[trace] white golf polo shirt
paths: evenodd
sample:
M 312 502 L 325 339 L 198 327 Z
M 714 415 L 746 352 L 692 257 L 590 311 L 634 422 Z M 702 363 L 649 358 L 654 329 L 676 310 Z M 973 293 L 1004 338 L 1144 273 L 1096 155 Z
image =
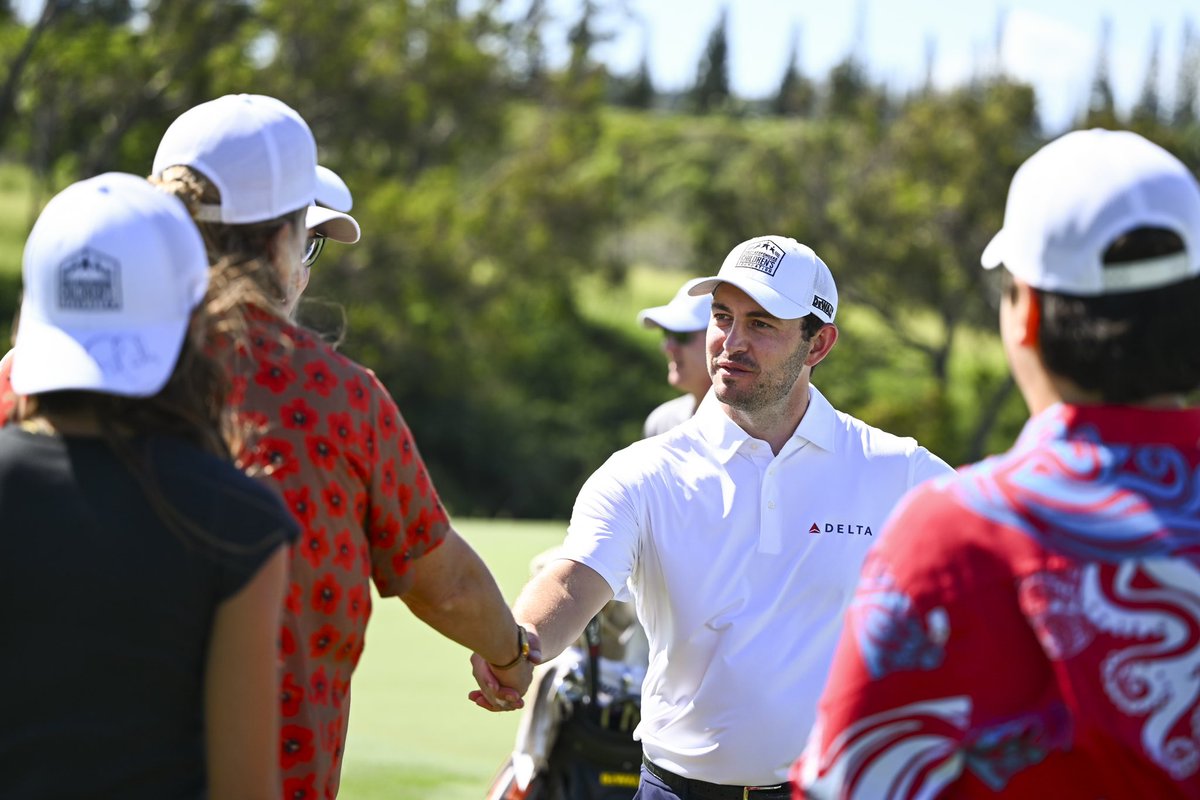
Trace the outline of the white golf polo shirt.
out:
M 575 506 L 562 555 L 598 571 L 621 599 L 632 597 L 650 642 L 650 666 L 644 683 L 639 737 L 650 760 L 680 775 L 720 784 L 761 785 L 786 781 L 788 769 L 803 748 L 864 557 L 900 496 L 921 481 L 952 470 L 912 439 L 893 436 L 834 409 L 814 386 L 808 408 L 795 433 L 775 457 L 766 441 L 753 439 L 730 419 L 710 392 L 693 418 L 665 434 L 638 442 L 612 456 L 582 487 Z

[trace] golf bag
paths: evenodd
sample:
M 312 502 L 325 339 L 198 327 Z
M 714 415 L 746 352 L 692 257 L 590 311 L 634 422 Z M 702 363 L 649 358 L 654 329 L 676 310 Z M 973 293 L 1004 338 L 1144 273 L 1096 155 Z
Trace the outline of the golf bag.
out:
M 487 800 L 631 800 L 637 789 L 642 753 L 640 744 L 631 736 L 640 718 L 640 689 L 646 670 L 639 651 L 632 656 L 635 663 L 601 657 L 602 612 L 587 627 L 584 646 L 574 646 L 542 668 L 536 676 L 518 733 L 515 751 L 496 776 L 486 796 Z

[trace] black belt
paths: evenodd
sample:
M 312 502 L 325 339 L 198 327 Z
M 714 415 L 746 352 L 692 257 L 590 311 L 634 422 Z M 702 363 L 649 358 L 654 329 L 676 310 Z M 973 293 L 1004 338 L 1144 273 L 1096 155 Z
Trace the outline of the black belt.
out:
M 643 763 L 648 772 L 660 780 L 677 794 L 689 800 L 790 800 L 790 786 L 786 784 L 778 784 L 767 786 L 740 786 L 716 784 L 680 776 L 663 768 L 644 757 Z

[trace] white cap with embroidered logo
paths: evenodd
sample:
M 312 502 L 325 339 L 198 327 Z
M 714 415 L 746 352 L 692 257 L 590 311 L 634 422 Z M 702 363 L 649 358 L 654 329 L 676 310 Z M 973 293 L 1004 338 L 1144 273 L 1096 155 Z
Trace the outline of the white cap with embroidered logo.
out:
M 769 235 L 754 238 L 739 244 L 728 254 L 716 276 L 699 280 L 688 291 L 693 295 L 710 294 L 721 283 L 728 283 L 742 290 L 769 313 L 781 319 L 794 319 L 813 314 L 825 322 L 832 323 L 835 319 L 838 300 L 837 290 L 830 270 L 812 249 L 788 237 Z
M 1013 275 L 1037 289 L 1078 296 L 1090 296 L 1141 291 L 1169 285 L 1200 274 L 1200 185 L 1184 164 L 1161 147 L 1132 132 L 1095 129 L 1069 133 L 1042 147 L 1016 171 L 1008 193 L 1003 226 L 983 252 L 981 262 L 988 270 L 1002 264 Z M 1104 264 L 1104 253 L 1119 237 L 1137 228 L 1163 228 L 1178 234 L 1184 243 L 1184 252 L 1135 262 Z
M 196 217 L 198 221 L 240 224 L 264 222 L 309 206 L 305 226 L 338 241 L 352 243 L 361 236 L 357 221 L 344 212 L 350 209 L 350 193 L 338 175 L 317 164 L 316 142 L 306 122 L 294 109 L 276 98 L 261 95 L 241 94 L 223 96 L 186 110 L 166 129 L 153 161 L 152 174 L 159 175 L 170 166 L 188 166 L 201 173 L 216 186 L 222 199 L 218 206 L 202 206 Z
M 24 292 L 15 344 L 11 379 L 14 391 L 24 395 L 60 390 L 86 390 L 126 396 L 153 396 L 166 384 L 178 359 L 193 309 L 203 300 L 208 284 L 208 261 L 202 239 L 183 202 L 158 190 L 143 178 L 121 173 L 107 173 L 69 186 L 47 204 L 27 238 L 23 259 Z
M 668 331 L 682 333 L 699 331 L 707 328 L 711 315 L 711 295 L 707 293 L 701 296 L 694 296 L 689 293 L 692 286 L 703 279 L 692 279 L 685 283 L 666 305 L 645 308 L 639 312 L 638 319 L 642 326 L 648 328 L 658 327 Z

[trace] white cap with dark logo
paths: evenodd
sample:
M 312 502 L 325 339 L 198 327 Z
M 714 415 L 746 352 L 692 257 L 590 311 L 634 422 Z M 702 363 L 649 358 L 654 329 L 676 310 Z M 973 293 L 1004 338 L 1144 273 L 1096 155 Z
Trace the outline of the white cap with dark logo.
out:
M 699 331 L 707 328 L 711 315 L 711 293 L 706 293 L 698 297 L 690 294 L 690 288 L 703 279 L 692 279 L 685 283 L 666 305 L 646 308 L 639 312 L 638 321 L 646 328 L 658 327 L 672 332 L 683 333 Z
M 981 264 L 989 269 L 1003 264 L 1010 273 L 1034 288 L 1076 296 L 1091 296 L 1142 291 L 1169 285 L 1200 274 L 1200 184 L 1181 162 L 1161 147 L 1132 132 L 1095 129 L 1068 133 L 1040 149 L 1017 170 L 1008 193 L 1003 226 L 982 253 Z M 1176 233 L 1184 242 L 1184 252 L 1128 263 L 1104 264 L 1104 253 L 1119 237 L 1137 228 L 1162 228 Z
M 69 186 L 46 205 L 27 239 L 23 260 L 24 291 L 13 358 L 12 383 L 15 393 L 26 395 L 61 390 L 86 390 L 126 396 L 153 396 L 167 383 L 180 353 L 193 309 L 203 300 L 208 284 L 208 261 L 202 239 L 183 202 L 156 189 L 143 178 L 121 173 L 107 173 Z
M 165 132 L 154 159 L 152 173 L 157 176 L 171 166 L 187 166 L 199 171 L 216 186 L 222 198 L 219 206 L 202 206 L 197 220 L 230 224 L 247 224 L 274 219 L 308 206 L 306 226 L 337 241 L 350 243 L 359 240 L 359 225 L 349 214 L 351 196 L 345 184 L 334 172 L 318 165 L 315 140 L 306 122 L 290 106 L 270 96 L 242 94 L 228 95 L 195 106 L 178 117 Z
M 726 257 L 717 275 L 694 282 L 689 291 L 692 295 L 709 294 L 721 283 L 728 283 L 742 290 L 772 315 L 781 319 L 794 319 L 813 314 L 825 322 L 832 323 L 835 319 L 838 300 L 837 290 L 830 270 L 812 249 L 791 238 L 768 234 L 738 244 Z

